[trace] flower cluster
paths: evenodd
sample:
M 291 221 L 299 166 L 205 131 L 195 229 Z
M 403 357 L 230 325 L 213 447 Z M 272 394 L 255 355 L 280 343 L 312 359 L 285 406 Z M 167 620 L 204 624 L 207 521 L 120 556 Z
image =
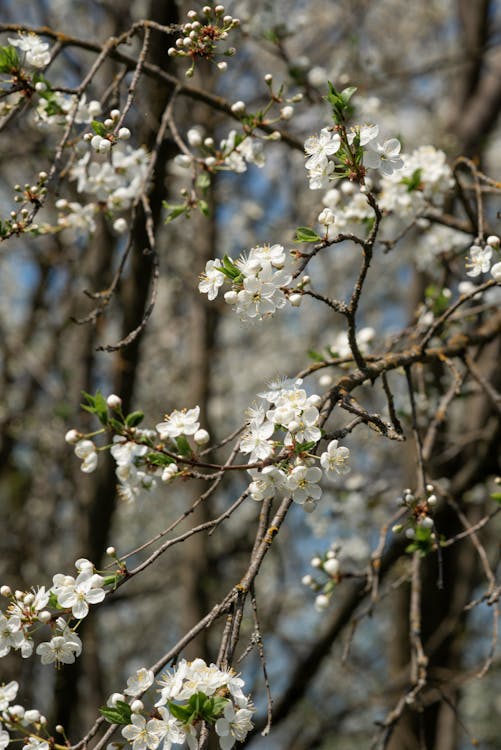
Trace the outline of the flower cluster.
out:
M 401 217 L 416 216 L 430 206 L 441 206 L 446 195 L 454 185 L 451 167 L 447 166 L 445 153 L 431 146 L 421 146 L 412 152 L 401 157 L 403 163 L 401 168 L 395 173 L 385 175 L 381 182 L 381 191 L 378 201 L 380 208 Z
M 318 408 L 322 400 L 316 395 L 309 396 L 301 386 L 303 381 L 298 380 L 294 382 L 280 381 L 272 384 L 267 392 L 259 394 L 270 407 L 260 404 L 248 410 L 248 423 L 240 442 L 240 451 L 250 455 L 250 462 L 276 460 L 277 464 L 265 466 L 261 469 L 249 469 L 252 481 L 249 487 L 250 496 L 256 501 L 289 495 L 308 512 L 313 511 L 322 493 L 319 483 L 323 475 L 321 468 L 315 465 L 317 457 L 309 453 L 323 436 L 319 424 L 320 414 Z M 327 450 L 320 456 L 320 463 L 328 478 L 348 472 L 349 450 L 334 440 L 329 443 Z M 286 433 L 278 439 L 279 432 Z
M 53 578 L 53 586 L 46 590 L 44 586 L 29 592 L 18 591 L 12 592 L 8 586 L 1 586 L 0 593 L 10 601 L 5 614 L 0 613 L 0 657 L 6 656 L 11 650 L 19 650 L 23 658 L 31 657 L 34 649 L 33 631 L 43 624 L 49 625 L 52 632 L 50 640 L 37 645 L 36 652 L 41 658 L 42 664 L 57 663 L 73 663 L 82 650 L 82 643 L 76 632 L 68 623 L 70 619 L 81 620 L 86 617 L 89 611 L 89 605 L 101 602 L 105 597 L 104 586 L 108 581 L 96 573 L 92 562 L 83 558 L 76 561 L 75 566 L 78 571 L 77 577 L 56 573 Z M 56 610 L 58 615 L 65 612 L 66 617 L 56 615 L 50 610 Z M 115 582 L 115 575 L 110 578 Z
M 49 44 L 42 42 L 39 36 L 33 33 L 27 33 L 19 32 L 17 37 L 8 39 L 9 43 L 24 53 L 24 60 L 26 64 L 34 68 L 40 69 L 46 67 L 50 61 Z
M 11 705 L 17 696 L 19 685 L 15 680 L 5 684 L 0 684 L 0 748 L 7 748 L 12 740 L 9 731 L 22 733 L 26 738 L 26 742 L 22 746 L 24 750 L 48 750 L 51 746 L 48 732 L 46 728 L 47 720 L 38 709 L 26 709 L 21 705 L 17 704 Z
M 243 321 L 254 320 L 261 320 L 274 314 L 276 310 L 285 306 L 288 296 L 286 288 L 292 279 L 292 258 L 280 244 L 253 247 L 247 255 L 243 254 L 235 260 L 227 256 L 222 260 L 218 259 L 208 261 L 204 273 L 200 276 L 199 291 L 208 295 L 210 301 L 216 298 L 220 289 L 226 281 L 231 284 L 231 289 L 224 294 L 225 302 L 233 307 Z
M 323 128 L 319 133 L 307 138 L 304 147 L 307 158 L 305 166 L 309 174 L 309 189 L 325 189 L 331 180 L 345 174 L 345 167 L 349 168 L 362 159 L 364 168 L 379 169 L 383 175 L 390 175 L 404 165 L 400 156 L 401 144 L 396 138 L 392 138 L 381 144 L 375 141 L 379 132 L 379 126 L 370 124 L 352 126 L 348 131 L 341 126 Z
M 325 555 L 321 556 L 317 555 L 312 558 L 311 563 L 312 567 L 324 573 L 323 580 L 319 580 L 308 574 L 302 577 L 302 583 L 314 591 L 317 595 L 315 601 L 315 609 L 319 612 L 323 612 L 328 606 L 335 587 L 341 580 L 340 566 L 340 562 L 338 558 L 338 545 L 333 543 Z
M 187 14 L 189 21 L 182 26 L 182 35 L 176 40 L 175 47 L 170 47 L 167 53 L 171 56 L 189 57 L 193 62 L 186 74 L 189 78 L 193 75 L 196 59 L 213 60 L 216 54 L 216 45 L 227 38 L 230 31 L 240 25 L 240 20 L 225 13 L 224 5 L 209 6 L 207 5 L 202 8 L 202 16 L 192 9 Z M 228 67 L 226 61 L 217 62 L 217 68 L 223 72 Z M 226 57 L 235 54 L 235 48 L 229 47 L 223 53 Z
M 501 281 L 501 262 L 496 263 L 491 267 L 491 262 L 493 253 L 500 250 L 500 237 L 492 235 L 487 238 L 485 244 L 473 244 L 469 250 L 469 257 L 466 263 L 467 271 L 467 275 L 471 277 L 476 277 L 482 274 L 486 273 L 490 270 L 493 277 L 496 281 Z
M 253 164 L 259 168 L 263 167 L 265 163 L 265 156 L 261 141 L 249 133 L 245 134 L 239 133 L 233 128 L 218 146 L 212 137 L 203 137 L 202 131 L 198 128 L 191 128 L 186 135 L 190 148 L 198 150 L 192 155 L 186 153 L 180 154 L 175 157 L 174 163 L 182 169 L 189 169 L 197 164 L 201 164 L 203 168 L 213 171 L 233 171 L 237 173 L 246 172 L 248 164 Z
M 133 412 L 129 415 L 122 414 L 122 403 L 119 396 L 112 394 L 106 399 L 98 392 L 95 397 L 85 393 L 88 402 L 87 409 L 97 415 L 104 427 L 96 432 L 84 436 L 73 428 L 67 432 L 65 438 L 67 443 L 74 445 L 75 454 L 82 459 L 81 470 L 85 473 L 91 473 L 97 468 L 98 452 L 108 449 L 116 463 L 116 475 L 119 481 L 118 491 L 122 499 L 132 503 L 144 490 L 150 491 L 156 487 L 158 478 L 167 483 L 182 472 L 175 461 L 181 458 L 193 456 L 193 447 L 190 440 L 197 446 L 203 446 L 209 442 L 210 436 L 206 430 L 200 428 L 199 416 L 201 407 L 197 406 L 192 409 L 175 410 L 165 416 L 163 421 L 157 424 L 155 429 L 142 429 L 137 426 L 144 416 L 142 412 Z M 108 427 L 113 432 L 112 444 L 98 448 L 92 438 L 105 432 Z
M 230 750 L 237 741 L 243 741 L 253 726 L 251 720 L 254 708 L 248 697 L 242 691 L 244 683 L 232 669 L 222 670 L 213 664 L 208 666 L 201 658 L 189 662 L 183 658 L 172 672 L 167 671 L 159 680 L 160 695 L 151 718 L 145 717 L 142 701 L 138 700 L 131 702 L 130 722 L 122 729 L 122 736 L 131 743 L 133 750 L 154 750 L 163 742 L 165 747 L 186 742 L 191 750 L 198 747 L 197 732 L 200 722 L 204 721 L 214 726 L 222 750 Z M 134 678 L 128 681 L 128 688 L 125 693 L 132 696 L 141 694 L 153 683 L 153 673 L 142 668 Z M 124 696 L 118 695 L 113 697 L 116 704 Z

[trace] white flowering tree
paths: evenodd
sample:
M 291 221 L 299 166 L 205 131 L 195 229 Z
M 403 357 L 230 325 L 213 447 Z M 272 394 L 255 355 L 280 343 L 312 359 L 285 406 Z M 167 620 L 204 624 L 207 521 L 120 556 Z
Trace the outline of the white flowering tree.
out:
M 499 3 L 426 2 L 400 16 L 396 0 L 349 4 L 313 2 L 306 16 L 300 3 L 179 6 L 174 1 L 96 6 L 86 1 L 66 5 L 55 0 L 38 9 L 8 2 L 0 27 L 0 131 L 3 137 L 0 306 L 3 345 L 1 361 L 0 484 L 3 493 L 0 631 L 0 748 L 95 750 L 231 747 L 460 748 L 468 742 L 495 749 L 500 726 L 484 721 L 496 708 L 499 575 L 500 301 L 501 268 L 499 160 L 500 63 L 493 30 L 499 21 Z M 395 24 L 400 41 L 386 40 L 388 24 Z

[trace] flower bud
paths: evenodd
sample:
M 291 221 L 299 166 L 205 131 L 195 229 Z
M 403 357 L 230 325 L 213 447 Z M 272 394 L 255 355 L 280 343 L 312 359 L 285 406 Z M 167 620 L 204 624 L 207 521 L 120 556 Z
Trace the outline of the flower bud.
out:
M 113 546 L 108 546 L 106 550 L 106 554 L 109 556 L 115 556 L 116 554 L 116 548 Z
M 117 706 L 116 705 L 119 700 L 120 701 L 125 701 L 125 698 L 123 694 L 117 693 L 112 693 L 107 700 L 107 705 L 111 707 Z
M 128 127 L 123 127 L 118 130 L 117 137 L 121 140 L 128 140 L 131 136 L 131 132 Z
M 338 574 L 340 565 L 339 561 L 335 558 L 328 558 L 324 563 L 323 568 L 326 573 L 332 577 L 336 576 Z
M 207 430 L 203 429 L 200 429 L 194 433 L 194 442 L 198 445 L 206 445 L 210 440 L 210 436 Z
M 110 394 L 107 398 L 106 402 L 108 407 L 111 409 L 118 409 L 121 407 L 122 401 L 120 397 L 118 395 L 114 394 Z
M 315 602 L 315 608 L 317 612 L 321 612 L 325 610 L 329 605 L 329 598 L 326 594 L 321 594 L 316 597 Z
M 300 307 L 300 306 L 302 302 L 302 295 L 297 293 L 294 293 L 290 295 L 288 299 L 291 306 L 296 307 Z
M 118 234 L 122 234 L 126 231 L 128 226 L 126 221 L 122 216 L 114 221 L 113 226 L 114 231 Z
M 73 444 L 77 442 L 80 438 L 80 433 L 75 429 L 71 429 L 66 433 L 65 438 L 65 442 L 69 444 Z
M 310 563 L 314 568 L 320 568 L 322 565 L 322 560 L 317 556 L 313 558 L 312 559 Z
M 0 588 L 0 595 L 7 597 L 11 596 L 12 592 L 9 586 L 7 585 L 2 585 Z
M 240 100 L 234 103 L 231 107 L 231 111 L 235 114 L 241 114 L 245 112 L 246 106 L 244 102 Z
M 131 704 L 131 710 L 133 713 L 137 713 L 141 712 L 144 708 L 144 705 L 142 701 L 138 699 L 135 699 Z

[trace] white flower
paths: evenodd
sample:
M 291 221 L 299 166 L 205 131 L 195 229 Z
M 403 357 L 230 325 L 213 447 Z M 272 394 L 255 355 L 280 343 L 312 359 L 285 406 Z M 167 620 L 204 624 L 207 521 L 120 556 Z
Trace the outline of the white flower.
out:
M 49 750 L 49 744 L 48 742 L 34 737 L 30 737 L 27 742 L 23 746 L 23 750 Z
M 338 447 L 338 440 L 333 440 L 328 444 L 326 452 L 322 453 L 320 460 L 321 466 L 326 471 L 328 478 L 334 478 L 336 474 L 341 475 L 349 472 L 350 468 L 348 464 L 350 453 L 348 448 L 341 446 Z
M 249 486 L 249 493 L 254 500 L 259 502 L 267 499 L 271 499 L 281 492 L 285 492 L 286 484 L 286 476 L 282 470 L 274 466 L 266 466 L 259 472 L 255 470 L 250 470 L 253 480 Z
M 0 685 L 0 711 L 5 711 L 10 703 L 15 699 L 19 686 L 16 681 L 12 681 L 8 683 Z
M 77 442 L 75 446 L 75 453 L 79 458 L 83 459 L 81 466 L 81 471 L 85 473 L 92 473 L 97 467 L 98 458 L 95 445 L 92 441 L 85 439 Z
M 3 730 L 0 729 L 0 750 L 4 750 L 4 748 L 7 748 L 10 742 L 10 737 L 7 731 Z
M 105 592 L 101 587 L 104 581 L 100 575 L 94 574 L 92 568 L 85 568 L 78 576 L 76 580 L 69 576 L 63 576 L 56 574 L 53 578 L 53 583 L 52 592 L 56 595 L 59 605 L 64 608 L 72 608 L 73 617 L 77 619 L 82 619 L 87 616 L 89 609 L 88 603 L 94 604 L 101 602 L 105 597 Z
M 35 34 L 26 34 L 18 31 L 18 38 L 9 38 L 8 40 L 11 45 L 18 48 L 26 54 L 26 62 L 30 65 L 36 68 L 44 68 L 50 61 L 49 44 L 45 43 Z
M 122 729 L 122 736 L 132 743 L 133 750 L 146 750 L 146 748 L 153 750 L 160 744 L 161 738 L 158 726 L 151 720 L 146 723 L 146 719 L 141 714 L 132 714 L 131 719 L 131 724 Z
M 240 451 L 243 453 L 250 453 L 250 462 L 253 462 L 266 459 L 273 454 L 274 449 L 273 442 L 269 440 L 275 430 L 274 426 L 270 421 L 266 421 L 259 425 L 250 425 L 242 437 L 240 443 Z
M 284 445 L 292 445 L 294 441 L 300 444 L 310 442 L 317 442 L 321 436 L 321 430 L 316 426 L 318 421 L 319 415 L 318 408 L 311 406 L 307 406 L 295 420 L 288 425 L 289 431 L 284 439 Z
M 164 740 L 163 750 L 168 750 L 171 744 L 183 744 L 186 738 L 186 732 L 184 727 L 171 715 L 166 707 L 161 706 L 156 709 L 162 718 L 160 719 L 156 718 L 149 721 L 147 725 L 148 731 L 159 736 L 160 740 Z
M 335 165 L 331 160 L 327 162 L 318 164 L 317 166 L 308 168 L 309 174 L 309 188 L 312 190 L 328 188 L 330 175 L 333 173 Z
M 149 448 L 145 445 L 138 444 L 132 441 L 127 441 L 121 436 L 114 436 L 114 444 L 109 451 L 114 458 L 118 466 L 127 466 L 135 463 L 136 457 L 142 457 L 148 452 Z
M 24 635 L 21 626 L 21 618 L 15 615 L 7 618 L 0 612 L 0 657 L 7 655 L 12 648 L 16 649 L 20 648 L 24 639 Z
M 201 407 L 197 406 L 192 409 L 179 411 L 175 410 L 169 415 L 165 417 L 166 421 L 156 425 L 156 428 L 162 439 L 168 438 L 173 439 L 181 435 L 194 435 L 198 430 L 200 425 L 198 421 Z
M 307 170 L 316 170 L 320 168 L 324 169 L 327 165 L 328 157 L 334 154 L 339 150 L 341 143 L 340 137 L 337 133 L 333 133 L 329 128 L 323 128 L 318 135 L 314 135 L 307 138 L 304 145 L 305 153 L 309 157 L 305 164 Z
M 212 301 L 217 297 L 219 289 L 223 284 L 225 280 L 225 275 L 219 270 L 221 267 L 221 261 L 217 259 L 207 261 L 204 273 L 200 275 L 200 280 L 198 288 L 201 293 L 207 293 L 208 299 Z
M 136 696 L 146 691 L 154 682 L 154 675 L 152 671 L 145 668 L 140 668 L 135 674 L 128 678 L 127 683 L 127 687 L 124 691 L 125 694 L 132 696 Z
M 491 246 L 487 245 L 483 248 L 478 245 L 472 245 L 470 248 L 470 255 L 469 259 L 466 263 L 467 271 L 467 275 L 471 277 L 475 277 L 481 274 L 489 271 L 492 254 L 492 250 Z
M 53 637 L 49 642 L 44 642 L 39 644 L 36 649 L 36 653 L 41 657 L 42 664 L 46 665 L 54 662 L 67 664 L 74 663 L 76 656 L 80 655 L 81 651 L 81 642 L 78 636 L 73 633 L 66 635 L 61 635 Z
M 352 127 L 348 135 L 348 141 L 351 146 L 357 134 L 359 137 L 359 145 L 364 146 L 377 137 L 380 128 L 376 125 L 372 125 L 366 124 L 365 125 Z
M 335 221 L 335 217 L 332 211 L 328 208 L 324 208 L 321 212 L 318 217 L 318 223 L 324 226 L 328 226 L 332 225 Z
M 241 708 L 236 711 L 232 702 L 228 701 L 224 708 L 223 716 L 216 721 L 215 730 L 219 737 L 220 747 L 224 750 L 230 750 L 237 741 L 242 742 L 254 725 L 251 723 L 252 711 L 246 708 Z
M 401 168 L 404 163 L 400 155 L 401 145 L 397 138 L 392 138 L 381 144 L 369 144 L 369 148 L 364 154 L 364 166 L 371 168 L 379 168 L 384 175 L 390 175 L 396 170 Z
M 294 468 L 287 478 L 287 486 L 292 495 L 293 501 L 299 504 L 302 504 L 309 499 L 318 500 L 323 492 L 318 484 L 322 477 L 322 471 L 317 467 L 311 467 L 301 464 Z

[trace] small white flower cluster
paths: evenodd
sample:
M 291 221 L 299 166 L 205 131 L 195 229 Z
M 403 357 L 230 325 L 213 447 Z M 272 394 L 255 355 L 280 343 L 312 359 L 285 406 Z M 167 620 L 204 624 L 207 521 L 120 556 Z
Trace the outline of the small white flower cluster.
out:
M 186 135 L 190 147 L 199 149 L 200 155 L 195 157 L 188 154 L 178 154 L 174 160 L 175 164 L 182 169 L 190 169 L 196 162 L 201 163 L 212 171 L 233 171 L 238 174 L 246 171 L 248 164 L 253 164 L 259 168 L 263 167 L 265 163 L 265 156 L 261 142 L 250 134 L 240 134 L 234 129 L 229 132 L 226 138 L 222 139 L 218 147 L 212 137 L 204 138 L 199 128 L 191 128 Z M 236 102 L 244 107 L 243 102 Z
M 434 530 L 435 528 L 432 514 L 438 502 L 433 485 L 429 483 L 426 487 L 426 494 L 424 498 L 416 497 L 410 488 L 405 489 L 401 499 L 399 499 L 399 504 L 408 510 L 408 517 L 405 523 L 395 525 L 392 528 L 393 533 L 398 534 L 404 531 L 407 538 L 411 540 L 418 540 L 422 542 L 426 542 L 433 541 L 435 536 Z
M 208 295 L 209 301 L 216 298 L 220 288 L 225 282 L 231 283 L 231 289 L 224 294 L 225 302 L 233 307 L 243 321 L 254 320 L 261 320 L 274 314 L 276 310 L 284 307 L 288 298 L 284 288 L 292 281 L 292 256 L 280 245 L 265 245 L 252 248 L 247 255 L 243 254 L 234 261 L 227 256 L 222 261 L 219 259 L 207 261 L 205 272 L 200 276 L 199 291 Z
M 47 95 L 47 85 L 43 82 L 38 82 L 35 87 L 40 96 L 35 111 L 35 122 L 39 127 L 54 126 L 63 126 L 71 119 L 75 101 L 74 96 L 55 91 Z M 87 97 L 85 93 L 79 99 L 77 110 L 73 120 L 76 125 L 85 124 L 89 123 L 101 114 L 102 110 L 100 102 L 96 100 L 87 101 Z
M 129 209 L 134 201 L 144 188 L 149 162 L 149 156 L 143 148 L 136 149 L 117 143 L 110 154 L 104 159 L 100 156 L 93 160 L 90 151 L 83 155 L 71 169 L 69 175 L 70 179 L 77 181 L 77 191 L 87 199 L 81 203 L 74 201 L 70 202 L 63 198 L 57 200 L 55 206 L 59 213 L 58 222 L 59 228 L 86 235 L 94 233 L 96 227 L 95 216 L 103 212 L 113 220 L 113 229 L 119 235 L 127 230 L 127 219 L 117 215 Z M 109 140 L 94 136 L 111 145 Z
M 250 496 L 256 501 L 289 495 L 308 512 L 313 512 L 322 493 L 319 483 L 323 475 L 322 470 L 314 464 L 318 457 L 308 453 L 323 436 L 318 424 L 320 415 L 318 408 L 322 400 L 316 395 L 308 396 L 299 379 L 294 382 L 280 381 L 271 384 L 269 390 L 258 395 L 273 407 L 267 409 L 264 403 L 247 410 L 248 420 L 246 429 L 240 440 L 240 451 L 249 455 L 250 463 L 272 459 L 285 448 L 296 453 L 293 460 L 286 458 L 273 465 L 266 466 L 261 469 L 248 469 L 253 481 L 249 487 Z M 338 445 L 338 440 L 329 442 L 327 449 L 320 457 L 320 463 L 328 478 L 348 472 L 349 449 Z M 286 433 L 278 440 L 274 435 L 280 431 Z
M 486 273 L 490 270 L 493 277 L 497 282 L 501 282 L 501 262 L 496 263 L 491 267 L 491 261 L 494 252 L 499 252 L 501 243 L 500 238 L 494 235 L 490 235 L 484 244 L 473 244 L 469 250 L 469 257 L 466 262 L 467 269 L 466 274 L 471 277 L 476 277 L 482 274 Z
M 47 720 L 38 709 L 26 709 L 21 705 L 17 704 L 11 705 L 17 695 L 19 685 L 15 680 L 8 683 L 0 683 L 0 750 L 7 748 L 11 742 L 9 731 L 16 733 L 21 732 L 26 738 L 22 746 L 23 750 L 47 750 L 51 747 L 48 734 L 46 730 Z M 40 734 L 47 736 L 47 740 L 41 739 Z M 12 743 L 20 740 L 12 738 Z M 33 732 L 33 736 L 29 735 Z
M 240 25 L 240 20 L 225 13 L 224 5 L 209 6 L 207 5 L 202 8 L 202 19 L 195 10 L 188 11 L 187 16 L 189 20 L 182 26 L 182 35 L 175 41 L 175 46 L 168 49 L 169 56 L 189 57 L 193 62 L 186 74 L 189 78 L 193 75 L 196 58 L 211 60 L 215 57 L 217 43 L 226 39 L 230 31 Z M 226 61 L 219 61 L 216 66 L 220 71 L 224 71 L 228 68 Z M 235 49 L 231 47 L 221 53 L 226 56 L 231 56 L 235 54 Z
M 254 707 L 242 690 L 244 683 L 231 668 L 225 671 L 212 664 L 208 666 L 201 658 L 188 662 L 183 658 L 172 672 L 166 672 L 159 680 L 160 698 L 155 705 L 155 718 L 145 718 L 142 701 L 136 700 L 131 703 L 131 723 L 122 729 L 122 735 L 132 746 L 132 750 L 155 750 L 162 742 L 164 747 L 169 747 L 173 744 L 187 744 L 190 750 L 195 750 L 198 746 L 197 730 L 201 719 L 213 724 L 222 750 L 230 750 L 236 742 L 242 742 L 253 727 L 251 719 Z M 123 692 L 132 696 L 141 695 L 153 682 L 153 672 L 142 668 L 128 682 L 128 688 Z M 118 694 L 112 697 L 114 702 L 125 697 Z M 190 700 L 197 696 L 197 708 Z
M 339 164 L 343 163 L 342 139 L 338 128 L 326 127 L 321 130 L 319 134 L 308 137 L 305 142 L 304 147 L 307 158 L 305 166 L 309 174 L 309 189 L 325 189 L 334 175 L 336 163 L 333 157 L 337 154 L 342 154 L 338 158 Z M 352 126 L 345 136 L 349 147 L 356 141 L 358 146 L 363 147 L 368 146 L 363 155 L 363 164 L 365 168 L 379 169 L 383 175 L 390 175 L 404 165 L 400 156 L 401 144 L 396 138 L 392 138 L 381 144 L 375 141 L 379 132 L 379 126 L 370 124 Z
M 158 452 L 162 448 L 177 455 L 191 454 L 193 450 L 186 438 L 192 438 L 197 447 L 205 445 L 210 441 L 210 434 L 204 429 L 200 429 L 199 416 L 201 407 L 197 406 L 192 409 L 176 410 L 165 416 L 163 421 L 157 424 L 155 430 L 135 428 L 128 428 L 127 435 L 115 434 L 109 450 L 116 463 L 116 475 L 119 480 L 118 492 L 123 499 L 129 502 L 136 500 L 143 490 L 151 491 L 156 487 L 158 477 L 166 484 L 181 472 L 173 457 Z M 92 435 L 84 436 L 75 429 L 70 429 L 65 436 L 66 443 L 75 445 L 75 454 L 82 459 L 81 470 L 85 473 L 92 473 L 97 467 L 99 449 L 91 439 Z M 107 408 L 121 415 L 121 399 L 112 393 L 106 400 Z M 160 461 L 160 465 L 151 460 L 152 457 Z M 178 440 L 186 441 L 186 445 L 179 444 Z M 159 446 L 158 439 L 159 435 L 163 445 Z M 95 434 L 100 434 L 105 430 L 101 430 Z
M 24 61 L 31 67 L 39 69 L 46 67 L 50 61 L 49 43 L 42 42 L 39 36 L 33 33 L 28 33 L 18 32 L 18 38 L 8 38 L 10 45 L 19 49 L 25 56 Z
M 335 587 L 341 581 L 340 566 L 340 562 L 338 558 L 339 546 L 334 542 L 325 555 L 321 556 L 317 555 L 312 558 L 310 563 L 312 567 L 324 573 L 324 580 L 319 580 L 308 574 L 302 577 L 302 583 L 314 591 L 317 595 L 315 599 L 315 609 L 319 612 L 323 612 L 329 605 L 331 597 Z
M 403 165 L 397 173 L 385 175 L 381 182 L 381 191 L 378 199 L 378 203 L 382 210 L 393 213 L 399 217 L 414 216 L 422 212 L 429 206 L 441 206 L 446 195 L 454 185 L 452 171 L 446 162 L 446 156 L 444 152 L 431 146 L 421 146 L 411 153 L 402 156 Z
M 65 610 L 69 619 L 83 620 L 89 612 L 89 605 L 101 602 L 105 597 L 104 585 L 106 579 L 95 573 L 93 563 L 82 557 L 74 563 L 79 575 L 75 577 L 58 573 L 53 576 L 53 586 L 47 590 L 43 586 L 30 592 L 17 591 L 13 593 L 8 586 L 2 586 L 0 590 L 1 595 L 10 599 L 6 614 L 0 613 L 0 657 L 6 656 L 11 650 L 19 650 L 23 659 L 32 656 L 34 645 L 31 630 L 42 624 L 49 624 L 52 630 L 52 638 L 47 642 L 39 643 L 35 651 L 41 658 L 42 664 L 58 663 L 73 663 L 82 650 L 82 643 L 75 630 L 69 627 L 67 619 L 53 615 L 49 608 L 57 607 L 58 611 Z

